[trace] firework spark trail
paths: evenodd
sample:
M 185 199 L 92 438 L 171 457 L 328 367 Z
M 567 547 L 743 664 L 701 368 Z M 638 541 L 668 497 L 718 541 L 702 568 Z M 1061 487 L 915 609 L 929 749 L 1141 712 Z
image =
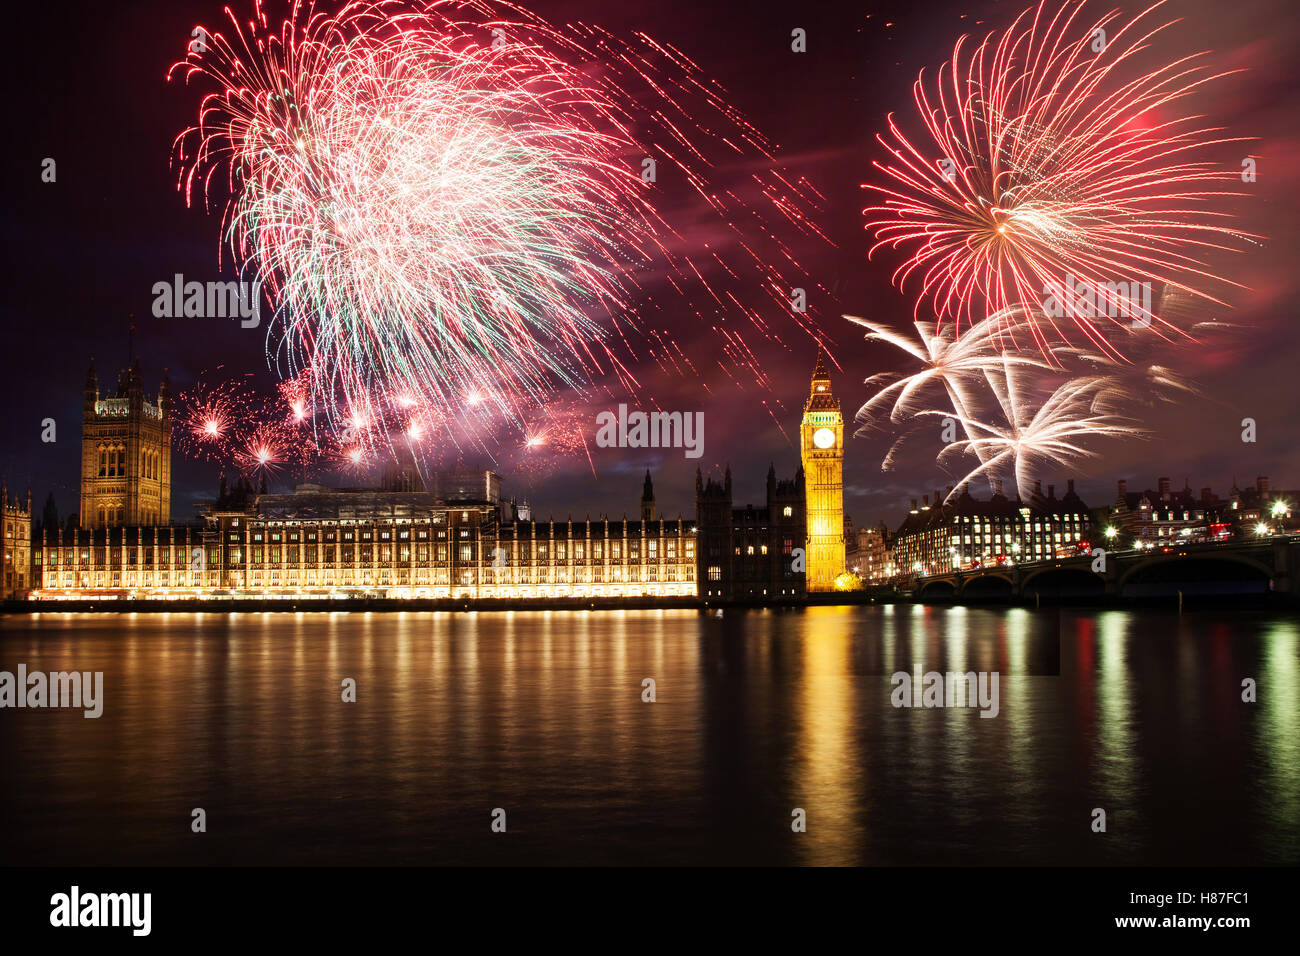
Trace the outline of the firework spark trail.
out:
M 1007 355 L 997 342 L 1001 332 L 1011 320 L 1000 316 L 991 317 L 972 327 L 962 336 L 956 336 L 953 326 L 942 327 L 933 336 L 925 323 L 916 322 L 917 339 L 897 333 L 883 324 L 852 316 L 844 316 L 850 321 L 867 329 L 866 341 L 889 343 L 925 365 L 921 371 L 908 375 L 891 372 L 878 373 L 865 381 L 867 385 L 889 383 L 875 393 L 858 411 L 857 418 L 866 430 L 887 406 L 890 422 L 900 423 L 915 414 L 914 404 L 926 388 L 941 383 L 960 410 L 970 405 L 966 390 L 972 377 L 978 379 L 990 370 L 1001 369 L 1005 363 L 1043 368 L 1049 367 L 1044 361 L 1031 356 Z
M 1049 360 L 998 349 L 999 318 L 992 317 L 953 341 L 951 325 L 932 336 L 926 323 L 916 323 L 917 338 L 899 334 L 880 324 L 846 316 L 870 331 L 866 340 L 894 345 L 925 366 L 912 374 L 879 373 L 866 381 L 877 389 L 857 413 L 860 435 L 897 426 L 913 426 L 894 439 L 881 465 L 890 468 L 917 431 L 917 422 L 948 418 L 962 425 L 967 438 L 947 443 L 936 460 L 944 466 L 957 454 L 972 453 L 980 463 L 954 486 L 954 495 L 968 480 L 984 476 L 992 486 L 1000 476 L 997 468 L 1010 465 L 1022 494 L 1031 469 L 1043 463 L 1077 461 L 1092 455 L 1087 446 L 1095 439 L 1143 436 L 1126 412 L 1142 394 L 1154 401 L 1172 402 L 1197 391 L 1192 384 L 1164 366 L 1152 364 L 1140 369 L 1085 350 L 1059 346 Z M 934 398 L 945 397 L 948 408 L 935 407 Z
M 181 390 L 177 396 L 175 433 L 178 451 L 185 455 L 231 468 L 248 478 L 292 468 L 304 475 L 320 463 L 323 453 L 313 422 L 312 409 L 303 399 L 301 381 L 290 380 L 280 383 L 274 396 L 261 395 L 244 378 L 210 383 L 203 373 L 193 387 Z
M 1000 466 L 1011 465 L 1019 494 L 1024 497 L 1031 483 L 1031 468 L 1042 463 L 1072 464 L 1093 455 L 1081 442 L 1101 438 L 1138 438 L 1146 433 L 1127 418 L 1098 409 L 1097 401 L 1108 385 L 1104 379 L 1092 377 L 1072 379 L 1060 385 L 1041 404 L 1023 401 L 1019 376 L 1024 373 L 1020 367 L 1008 364 L 997 392 L 1007 424 L 985 422 L 967 417 L 962 422 L 976 437 L 949 443 L 939 455 L 940 462 L 962 451 L 976 452 L 981 463 L 956 482 L 957 489 L 979 475 L 992 476 Z M 927 409 L 919 414 L 931 416 L 950 416 L 951 412 Z
M 248 428 L 250 411 L 257 401 L 253 392 L 240 380 L 227 381 L 214 385 L 205 382 L 201 379 L 193 388 L 180 391 L 177 396 L 174 433 L 178 449 L 182 454 L 220 464 L 230 461 L 233 449 L 244 442 Z
M 1046 368 L 1046 363 L 1034 357 L 1006 354 L 999 344 L 1003 332 L 1010 328 L 1013 335 L 1017 326 L 1014 317 L 993 316 L 974 326 L 958 338 L 954 326 L 945 326 L 932 336 L 926 324 L 915 322 L 917 339 L 899 334 L 882 324 L 851 316 L 844 317 L 869 330 L 865 340 L 892 345 L 925 365 L 921 371 L 906 376 L 891 372 L 879 373 L 866 380 L 867 385 L 883 386 L 859 409 L 855 417 L 862 423 L 859 436 L 880 424 L 879 419 L 887 408 L 889 423 L 900 424 L 913 419 L 922 411 L 921 401 L 934 385 L 941 384 L 970 440 L 976 437 L 969 423 L 977 406 L 974 389 L 987 381 L 990 374 L 1004 370 L 1007 365 Z M 897 443 L 885 458 L 885 468 L 890 466 L 898 447 Z M 983 445 L 971 446 L 983 462 L 987 454 Z
M 233 457 L 236 465 L 243 474 L 267 476 L 275 474 L 289 462 L 291 446 L 286 442 L 283 429 L 275 423 L 266 422 L 253 426 L 245 441 L 235 449 Z
M 229 250 L 243 271 L 258 278 L 277 311 L 268 333 L 268 360 L 307 387 L 301 399 L 337 426 L 355 412 L 383 420 L 387 394 L 412 393 L 423 406 L 450 412 L 474 388 L 489 390 L 480 414 L 520 425 L 557 390 L 583 390 L 598 375 L 611 375 L 627 390 L 638 386 L 624 355 L 639 325 L 637 274 L 660 267 L 697 314 L 700 297 L 735 308 L 762 334 L 771 336 L 759 305 L 740 301 L 705 277 L 641 177 L 640 156 L 659 156 L 736 237 L 758 211 L 710 187 L 709 170 L 717 154 L 773 160 L 768 143 L 682 53 L 639 34 L 630 42 L 581 23 L 561 29 L 510 3 L 446 0 L 401 5 L 385 0 L 357 0 L 331 18 L 298 0 L 278 28 L 258 0 L 252 20 L 242 21 L 229 9 L 230 31 L 208 31 L 206 52 L 192 52 L 168 73 L 215 86 L 201 101 L 198 124 L 176 138 L 176 160 L 187 201 L 221 202 Z M 756 269 L 766 282 L 748 282 L 778 302 L 795 327 L 812 332 L 812 320 L 772 291 L 801 284 L 795 257 L 759 216 L 780 266 L 744 245 L 748 260 L 724 263 L 724 277 L 732 282 Z M 807 182 L 770 172 L 757 179 L 778 220 L 825 239 L 807 211 L 821 202 Z M 725 354 L 752 376 L 762 371 L 752 349 L 730 347 Z
M 872 163 L 892 184 L 863 184 L 883 198 L 863 211 L 875 240 L 870 254 L 887 245 L 909 255 L 892 276 L 900 288 L 917 275 L 916 315 L 928 300 L 941 323 L 947 318 L 962 326 L 1021 309 L 1028 317 L 1027 336 L 1045 355 L 1073 329 L 1111 358 L 1123 357 L 1108 333 L 1146 328 L 1167 339 L 1185 334 L 1157 312 L 1134 326 L 1130 299 L 1114 288 L 1120 282 L 1147 282 L 1222 304 L 1211 291 L 1217 284 L 1238 285 L 1211 272 L 1205 255 L 1239 248 L 1254 237 L 1229 225 L 1225 201 L 1245 194 L 1229 189 L 1240 173 L 1200 157 L 1219 144 L 1245 141 L 1221 136 L 1221 128 L 1198 128 L 1199 117 L 1184 112 L 1186 98 L 1218 78 L 1196 53 L 1144 73 L 1137 60 L 1172 23 L 1149 25 L 1162 0 L 1127 22 L 1113 11 L 1090 25 L 1082 14 L 1087 0 L 1069 0 L 1053 12 L 1050 0 L 1041 0 L 1006 29 L 976 42 L 963 35 L 931 85 L 923 72 L 914 85 L 914 98 L 923 135 L 913 138 L 890 115 L 887 135 L 876 136 L 892 160 Z M 1063 287 L 1068 277 L 1094 290 L 1094 301 L 1067 301 L 1051 315 L 1043 304 L 1048 289 Z M 1098 54 L 1091 47 L 1098 29 L 1108 35 Z
M 594 478 L 596 471 L 587 437 L 587 431 L 593 419 L 591 410 L 581 405 L 554 401 L 547 409 L 525 425 L 521 441 L 510 457 L 513 470 L 533 481 L 553 473 L 562 465 L 580 453 L 585 458 Z

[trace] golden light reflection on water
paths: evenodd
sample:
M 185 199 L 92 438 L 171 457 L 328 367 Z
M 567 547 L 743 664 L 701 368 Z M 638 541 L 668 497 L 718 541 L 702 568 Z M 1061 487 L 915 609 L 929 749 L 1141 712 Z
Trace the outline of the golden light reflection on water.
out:
M 852 662 L 853 634 L 852 619 L 839 608 L 808 608 L 804 637 L 804 677 L 799 698 L 800 738 L 805 746 L 799 758 L 804 771 L 795 775 L 803 787 L 790 798 L 807 811 L 807 831 L 796 838 L 800 862 L 818 865 L 847 865 L 861 862 L 863 832 L 856 815 L 861 798 L 871 787 L 863 765 L 857 759 L 854 746 L 857 709 L 854 692 L 861 683 L 855 680 Z

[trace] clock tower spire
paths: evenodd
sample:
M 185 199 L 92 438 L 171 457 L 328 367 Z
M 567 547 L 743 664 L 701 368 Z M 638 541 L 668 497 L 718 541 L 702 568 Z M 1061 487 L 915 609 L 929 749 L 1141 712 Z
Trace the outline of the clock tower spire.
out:
M 819 344 L 816 366 L 812 378 L 809 398 L 805 405 L 800 432 L 801 457 L 805 474 L 807 533 L 806 555 L 807 567 L 806 585 L 809 592 L 834 591 L 836 581 L 845 571 L 843 500 L 843 418 L 838 400 L 834 397 L 822 350 Z

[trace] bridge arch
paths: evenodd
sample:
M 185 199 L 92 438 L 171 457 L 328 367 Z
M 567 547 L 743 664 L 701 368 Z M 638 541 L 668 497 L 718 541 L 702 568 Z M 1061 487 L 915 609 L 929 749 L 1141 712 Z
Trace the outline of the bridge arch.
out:
M 934 579 L 922 583 L 917 590 L 918 596 L 932 598 L 951 598 L 957 594 L 957 588 L 954 582 L 946 579 Z
M 992 597 L 1009 596 L 1013 594 L 1015 589 L 1015 581 L 1011 574 L 1003 572 L 988 572 L 964 577 L 958 592 L 965 597 Z
M 1117 583 L 1118 593 L 1123 596 L 1141 596 L 1138 591 L 1151 595 L 1171 593 L 1201 584 L 1210 586 L 1219 593 L 1248 593 L 1265 591 L 1276 575 L 1273 568 L 1257 559 L 1230 552 L 1180 554 L 1176 552 L 1152 555 L 1128 567 L 1121 575 Z
M 1063 566 L 1053 566 L 1037 568 L 1027 573 L 1022 581 L 1021 592 L 1025 595 L 1033 594 L 1066 597 L 1098 597 L 1106 594 L 1106 580 L 1103 575 L 1093 572 L 1090 561 Z

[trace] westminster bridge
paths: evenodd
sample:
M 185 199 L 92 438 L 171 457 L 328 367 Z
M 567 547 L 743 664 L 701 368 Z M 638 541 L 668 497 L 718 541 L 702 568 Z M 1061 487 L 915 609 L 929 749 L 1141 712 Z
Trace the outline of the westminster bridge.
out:
M 1300 597 L 1300 534 L 1229 541 L 1173 545 L 1140 550 L 1106 551 L 1104 557 L 1096 553 L 1031 562 L 953 570 L 913 577 L 904 588 L 917 598 L 994 599 L 998 598 L 1081 597 L 1138 598 L 1166 596 L 1271 593 Z

